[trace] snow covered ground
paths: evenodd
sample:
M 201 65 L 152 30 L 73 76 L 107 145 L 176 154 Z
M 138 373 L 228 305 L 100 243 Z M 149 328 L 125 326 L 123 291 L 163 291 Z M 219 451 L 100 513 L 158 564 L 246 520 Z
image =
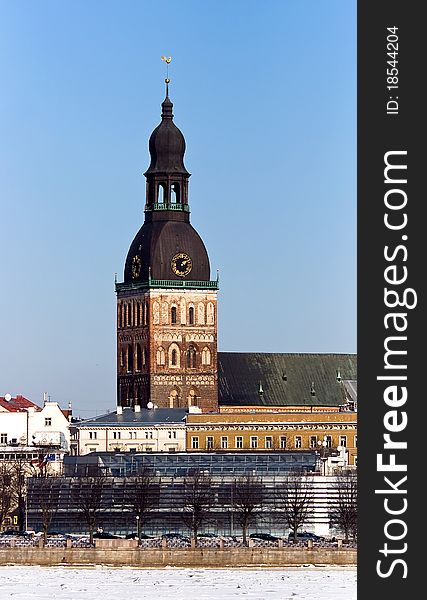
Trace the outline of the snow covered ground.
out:
M 126 568 L 116 569 L 104 567 L 82 568 L 60 567 L 22 567 L 8 566 L 0 568 L 0 598 L 18 600 L 97 600 L 101 598 L 131 598 L 156 600 L 162 598 L 177 600 L 207 599 L 231 600 L 237 598 L 252 600 L 356 600 L 356 568 L 336 567 L 304 567 L 268 570 L 230 569 L 223 570 L 193 569 L 144 569 Z

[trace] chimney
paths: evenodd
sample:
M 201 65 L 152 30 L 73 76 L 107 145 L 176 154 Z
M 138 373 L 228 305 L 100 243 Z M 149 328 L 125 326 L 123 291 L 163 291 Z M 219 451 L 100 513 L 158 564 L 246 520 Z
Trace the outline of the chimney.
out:
M 123 407 L 118 405 L 117 408 L 117 412 L 116 410 L 117 415 L 121 415 L 123 412 Z
M 135 404 L 134 407 L 134 412 L 137 413 L 141 412 L 141 406 L 139 404 Z
M 47 392 L 43 392 L 43 403 L 46 404 L 44 403 L 48 402 L 49 396 Z

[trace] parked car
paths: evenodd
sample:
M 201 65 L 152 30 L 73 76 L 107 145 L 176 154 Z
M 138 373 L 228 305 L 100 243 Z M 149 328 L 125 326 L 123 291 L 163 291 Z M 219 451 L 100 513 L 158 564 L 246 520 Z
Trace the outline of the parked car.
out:
M 268 533 L 251 533 L 248 538 L 254 539 L 258 539 L 266 541 L 276 541 L 279 539 L 278 537 Z
M 214 538 L 219 537 L 218 535 L 213 533 L 207 532 L 203 532 L 198 534 L 198 537 L 207 538 Z
M 103 532 L 96 532 L 93 534 L 93 538 L 98 539 L 124 539 L 120 536 L 110 533 L 102 531 Z
M 313 533 L 304 531 L 302 532 L 297 532 L 297 541 L 306 541 L 310 540 L 315 541 L 322 541 L 326 538 L 319 536 L 318 536 Z M 295 541 L 294 533 L 290 532 L 288 537 L 288 541 L 291 542 Z
M 126 534 L 125 539 L 138 539 L 138 535 L 135 531 L 135 533 Z M 148 535 L 144 533 L 141 533 L 139 537 L 141 540 L 144 539 L 153 539 L 153 536 Z
M 164 533 L 162 537 L 164 537 L 170 539 L 176 538 L 181 539 L 185 539 L 183 538 L 187 537 L 182 534 L 177 532 L 167 532 L 169 533 Z

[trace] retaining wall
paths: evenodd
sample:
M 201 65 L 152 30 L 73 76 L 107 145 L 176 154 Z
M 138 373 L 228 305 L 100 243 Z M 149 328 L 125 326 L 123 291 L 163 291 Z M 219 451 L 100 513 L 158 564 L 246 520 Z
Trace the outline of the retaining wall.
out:
M 149 549 L 95 548 L 86 549 L 78 548 L 0 548 L 0 565 L 41 565 L 45 566 L 64 565 L 104 565 L 116 567 L 125 566 L 132 566 L 144 568 L 161 568 L 166 566 L 183 567 L 201 567 L 214 568 L 237 567 L 277 567 L 294 566 L 306 564 L 339 565 L 357 565 L 357 551 L 349 549 L 327 549 L 323 548 L 303 549 L 255 548 L 223 549 Z

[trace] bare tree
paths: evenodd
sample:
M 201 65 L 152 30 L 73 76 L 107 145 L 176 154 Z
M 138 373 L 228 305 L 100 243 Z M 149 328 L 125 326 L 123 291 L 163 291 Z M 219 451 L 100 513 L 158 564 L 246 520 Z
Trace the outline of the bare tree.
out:
M 159 504 L 160 485 L 158 479 L 154 475 L 152 470 L 144 467 L 138 474 L 133 477 L 126 479 L 125 484 L 127 491 L 127 500 L 131 506 L 132 511 L 135 516 L 137 523 L 137 533 L 138 541 L 140 544 L 140 538 L 141 532 L 145 524 L 150 512 L 158 508 Z
M 12 470 L 10 465 L 6 463 L 0 463 L 0 530 L 4 521 L 8 516 L 13 508 L 14 504 L 14 496 L 12 486 L 12 478 L 13 480 Z
M 38 486 L 39 500 L 38 502 L 40 510 L 42 526 L 43 536 L 45 543 L 47 538 L 51 522 L 58 508 L 59 490 L 54 477 L 41 476 L 38 480 Z
M 19 532 L 23 532 L 26 524 L 26 509 L 27 487 L 27 477 L 31 476 L 36 474 L 36 470 L 26 457 L 18 455 L 16 459 L 10 463 L 10 467 L 12 476 L 11 485 L 14 505 L 17 511 L 18 525 Z
M 313 504 L 314 496 L 311 482 L 303 472 L 295 470 L 285 477 L 282 482 L 276 482 L 276 507 L 286 524 L 292 532 L 295 540 L 296 542 L 298 529 L 311 517 L 313 509 Z
M 211 476 L 197 469 L 190 475 L 185 477 L 183 487 L 182 513 L 181 516 L 184 523 L 192 532 L 196 545 L 198 533 L 202 525 L 206 523 L 209 517 L 209 514 L 214 503 L 214 497 Z
M 242 529 L 243 537 L 243 542 L 246 546 L 247 540 L 247 533 L 249 526 L 256 522 L 259 512 L 262 508 L 264 496 L 262 483 L 260 479 L 251 474 L 248 474 L 234 480 L 232 487 L 232 498 L 231 502 L 232 508 L 236 513 L 237 520 Z
M 89 531 L 90 543 L 93 544 L 93 536 L 95 529 L 99 524 L 99 517 L 103 510 L 102 501 L 102 493 L 105 482 L 105 477 L 101 476 L 88 477 L 76 478 L 74 491 L 73 489 L 74 502 L 78 509 L 82 514 Z
M 343 532 L 345 537 L 345 541 L 348 541 L 350 535 L 355 539 L 357 535 L 357 475 L 356 471 L 350 470 L 343 470 L 338 472 L 336 482 L 334 486 L 336 493 L 336 499 L 331 507 L 329 514 L 330 522 Z

